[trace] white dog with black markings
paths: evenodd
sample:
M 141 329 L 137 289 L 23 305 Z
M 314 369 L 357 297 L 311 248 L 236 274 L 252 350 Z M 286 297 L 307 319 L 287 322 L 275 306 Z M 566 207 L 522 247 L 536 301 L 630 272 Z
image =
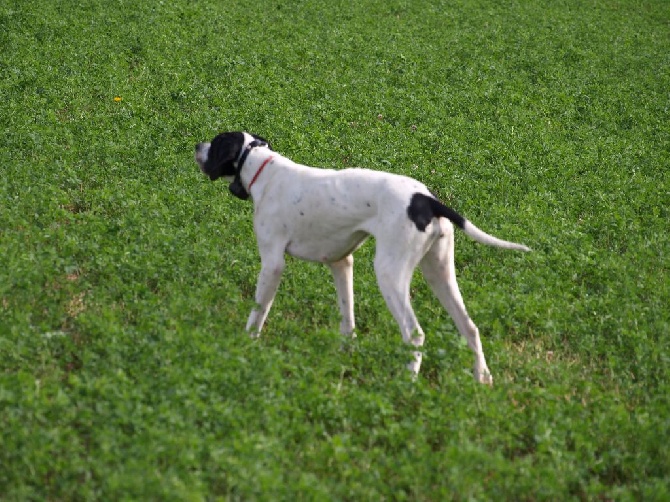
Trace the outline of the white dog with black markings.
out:
M 436 199 L 423 184 L 409 177 L 378 171 L 355 168 L 341 170 L 319 169 L 298 164 L 273 151 L 263 138 L 243 132 L 224 132 L 208 142 L 196 145 L 195 159 L 201 170 L 213 180 L 223 178 L 231 182 L 230 190 L 243 200 L 251 196 L 254 206 L 254 225 L 261 261 L 261 268 L 255 297 L 256 305 L 248 319 L 246 330 L 255 337 L 259 335 L 274 299 L 285 263 L 285 253 L 303 259 L 327 264 L 333 273 L 342 319 L 340 329 L 344 335 L 354 335 L 353 282 L 353 253 L 371 235 L 377 244 L 374 266 L 379 286 L 388 307 L 399 325 L 404 341 L 416 347 L 408 369 L 418 375 L 422 357 L 420 350 L 424 342 L 424 334 L 410 305 L 410 284 L 414 269 L 419 265 L 430 287 L 454 320 L 459 331 L 475 354 L 474 377 L 481 383 L 492 384 L 492 378 L 485 359 L 478 329 L 468 315 L 457 285 L 454 262 L 454 224 L 479 243 L 510 249 L 528 251 L 527 246 L 502 240 L 486 233 Z

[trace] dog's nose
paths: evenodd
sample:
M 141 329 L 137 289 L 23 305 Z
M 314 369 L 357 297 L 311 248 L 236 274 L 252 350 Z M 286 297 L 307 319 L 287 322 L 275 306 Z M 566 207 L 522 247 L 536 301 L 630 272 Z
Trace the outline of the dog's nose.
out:
M 195 145 L 195 151 L 198 152 L 201 146 L 201 143 L 199 143 Z

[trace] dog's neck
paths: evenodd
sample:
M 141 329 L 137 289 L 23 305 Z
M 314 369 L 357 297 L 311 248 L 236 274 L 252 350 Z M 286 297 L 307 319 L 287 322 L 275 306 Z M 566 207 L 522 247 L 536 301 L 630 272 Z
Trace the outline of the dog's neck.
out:
M 239 175 L 249 154 L 251 150 L 257 147 L 266 147 L 269 145 L 267 143 L 261 140 L 256 139 L 248 133 L 244 132 L 244 141 L 238 157 L 234 164 L 235 167 Z
M 231 184 L 231 190 L 233 194 L 243 199 L 248 198 L 252 187 L 269 161 L 271 160 L 272 155 L 267 156 L 268 145 L 266 142 L 256 139 L 245 131 L 244 136 L 244 144 L 235 163 L 236 171 L 235 181 Z M 251 155 L 256 148 L 266 150 L 259 155 L 257 154 Z

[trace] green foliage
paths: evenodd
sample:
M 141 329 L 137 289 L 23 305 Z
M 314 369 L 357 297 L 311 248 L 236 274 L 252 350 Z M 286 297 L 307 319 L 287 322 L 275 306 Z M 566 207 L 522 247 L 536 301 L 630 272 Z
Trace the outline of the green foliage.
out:
M 252 5 L 224 2 L 0 1 L 0 286 L 0 500 L 286 500 L 462 500 L 667 499 L 670 473 L 669 333 L 670 81 L 670 5 L 660 0 L 600 2 L 399 1 L 268 2 Z M 534 247 L 532 255 L 503 252 L 457 237 L 456 260 L 464 299 L 479 328 L 496 385 L 479 387 L 471 377 L 472 356 L 419 276 L 413 286 L 413 303 L 427 335 L 422 375 L 413 383 L 403 369 L 408 353 L 375 285 L 371 242 L 356 255 L 357 340 L 341 340 L 330 273 L 321 266 L 290 260 L 263 338 L 254 342 L 243 334 L 259 266 L 251 223 L 252 207 L 228 196 L 225 184 L 212 184 L 200 174 L 192 158 L 193 145 L 222 130 L 246 129 L 269 138 L 275 149 L 302 163 L 337 168 L 356 165 L 414 175 L 484 230 Z

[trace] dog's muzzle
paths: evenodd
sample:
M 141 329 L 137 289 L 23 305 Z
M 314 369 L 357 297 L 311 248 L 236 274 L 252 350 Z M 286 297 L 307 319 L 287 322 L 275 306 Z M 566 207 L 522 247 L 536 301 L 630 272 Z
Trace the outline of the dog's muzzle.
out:
M 210 143 L 198 143 L 195 147 L 195 158 L 196 162 L 204 174 L 208 174 L 205 169 L 205 165 L 207 161 L 208 157 L 209 147 L 210 149 Z

